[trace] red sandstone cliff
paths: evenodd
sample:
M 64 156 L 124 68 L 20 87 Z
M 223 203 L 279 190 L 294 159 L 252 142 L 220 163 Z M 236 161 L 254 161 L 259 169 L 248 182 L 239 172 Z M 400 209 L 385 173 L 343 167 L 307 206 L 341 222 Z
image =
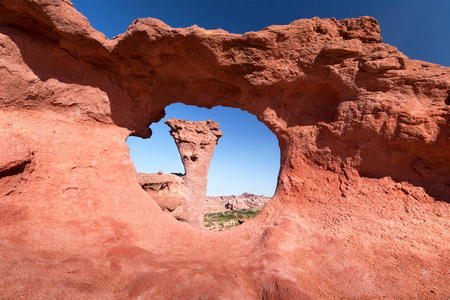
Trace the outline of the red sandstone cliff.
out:
M 397 48 L 382 43 L 378 23 L 374 18 L 300 20 L 241 35 L 195 27 L 176 30 L 155 19 L 137 19 L 125 33 L 110 41 L 94 30 L 67 0 L 0 0 L 0 129 L 2 142 L 0 160 L 0 288 L 4 298 L 147 298 L 306 299 L 315 298 L 356 299 L 391 298 L 444 299 L 449 296 L 450 194 L 450 68 L 406 58 Z M 281 153 L 281 166 L 276 194 L 256 219 L 232 230 L 219 233 L 199 231 L 164 214 L 155 202 L 139 187 L 125 140 L 130 135 L 150 137 L 149 125 L 163 117 L 165 107 L 175 101 L 205 107 L 220 105 L 240 108 L 254 114 L 278 136 Z

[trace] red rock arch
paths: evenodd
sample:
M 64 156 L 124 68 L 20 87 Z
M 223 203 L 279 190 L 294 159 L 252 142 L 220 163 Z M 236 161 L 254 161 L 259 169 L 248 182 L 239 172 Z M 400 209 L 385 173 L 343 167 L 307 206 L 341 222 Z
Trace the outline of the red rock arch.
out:
M 1 233 L 7 242 L 3 243 L 2 282 L 11 282 L 4 290 L 6 297 L 14 297 L 19 286 L 24 297 L 75 297 L 83 293 L 92 296 L 187 298 L 203 297 L 296 299 L 309 297 L 378 298 L 388 296 L 411 298 L 430 293 L 428 278 L 419 274 L 433 274 L 433 291 L 448 296 L 448 250 L 450 160 L 448 91 L 450 87 L 449 68 L 408 59 L 394 47 L 381 43 L 377 21 L 369 17 L 341 20 L 316 18 L 239 35 L 217 30 L 210 31 L 195 27 L 175 30 L 155 19 L 138 19 L 124 34 L 111 41 L 91 28 L 88 22 L 66 0 L 4 0 L 1 5 L 1 128 L 23 138 L 24 147 L 32 152 L 32 172 L 16 174 L 15 186 L 1 195 Z M 175 101 L 205 107 L 221 105 L 243 109 L 255 115 L 278 136 L 281 152 L 281 168 L 276 197 L 254 221 L 229 232 L 214 236 L 196 231 L 165 216 L 137 184 L 125 140 L 130 135 L 149 137 L 149 124 L 162 118 L 164 107 Z M 10 179 L 1 177 L 0 184 Z

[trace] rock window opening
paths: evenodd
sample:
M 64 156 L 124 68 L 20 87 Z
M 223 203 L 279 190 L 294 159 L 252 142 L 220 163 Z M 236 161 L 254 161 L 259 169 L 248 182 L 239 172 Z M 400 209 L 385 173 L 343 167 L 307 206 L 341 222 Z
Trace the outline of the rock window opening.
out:
M 159 122 L 151 125 L 153 136 L 149 139 L 131 137 L 126 141 L 130 149 L 130 154 L 138 173 L 138 180 L 142 188 L 147 191 L 164 211 L 180 221 L 188 222 L 195 227 L 215 231 L 219 231 L 231 228 L 253 218 L 272 197 L 276 188 L 280 159 L 280 152 L 276 136 L 253 115 L 238 109 L 217 106 L 211 109 L 202 108 L 177 103 L 166 107 L 166 117 Z

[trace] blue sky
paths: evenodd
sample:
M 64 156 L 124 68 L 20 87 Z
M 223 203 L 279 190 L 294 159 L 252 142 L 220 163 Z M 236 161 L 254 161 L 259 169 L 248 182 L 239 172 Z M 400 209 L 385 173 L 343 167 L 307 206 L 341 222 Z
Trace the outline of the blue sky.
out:
M 221 28 L 233 33 L 243 33 L 249 31 L 257 31 L 274 24 L 287 24 L 296 19 L 318 17 L 325 18 L 334 17 L 339 19 L 369 15 L 374 17 L 379 21 L 384 42 L 395 46 L 411 59 L 418 59 L 450 67 L 450 0 L 444 0 L 365 0 L 335 1 L 326 0 L 305 1 L 283 0 L 274 1 L 216 0 L 193 0 L 189 1 L 171 0 L 159 1 L 147 0 L 73 0 L 74 7 L 86 16 L 95 29 L 102 32 L 109 38 L 124 32 L 134 19 L 149 17 L 158 18 L 172 27 L 188 27 L 195 24 L 206 29 Z M 275 189 L 279 166 L 279 150 L 276 138 L 263 124 L 258 122 L 254 116 L 236 109 L 216 107 L 211 110 L 175 104 L 166 108 L 167 118 L 173 117 L 191 120 L 213 119 L 219 123 L 224 134 L 217 146 L 211 163 L 208 186 L 208 195 L 222 195 L 239 194 L 246 192 L 271 196 Z M 154 133 L 152 138 L 147 140 L 129 138 L 127 142 L 131 149 L 130 154 L 138 172 L 183 172 L 183 168 L 175 145 L 168 132 L 168 128 L 162 121 L 151 126 Z
M 229 195 L 237 195 L 247 192 L 272 196 L 275 190 L 279 167 L 280 153 L 277 139 L 271 131 L 253 115 L 238 109 L 225 107 L 215 107 L 211 109 L 201 108 L 177 103 L 166 107 L 166 117 L 161 121 L 151 126 L 154 135 L 149 139 L 143 139 L 130 136 L 127 141 L 130 148 L 130 154 L 138 172 L 156 172 L 161 169 L 164 173 L 176 172 L 185 173 L 176 145 L 169 133 L 169 127 L 163 121 L 172 117 L 194 121 L 211 119 L 218 122 L 224 135 L 220 138 L 214 152 L 210 167 L 208 179 L 208 195 L 212 196 Z

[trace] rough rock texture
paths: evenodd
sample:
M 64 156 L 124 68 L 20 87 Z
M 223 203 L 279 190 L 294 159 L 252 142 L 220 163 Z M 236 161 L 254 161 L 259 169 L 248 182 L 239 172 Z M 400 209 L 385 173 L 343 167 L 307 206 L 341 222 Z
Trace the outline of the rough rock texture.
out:
M 139 184 L 151 197 L 159 206 L 163 211 L 168 213 L 178 220 L 180 221 L 187 222 L 188 220 L 186 205 L 186 189 L 184 183 L 183 176 L 178 174 L 165 174 L 161 173 L 138 173 L 138 180 Z
M 197 228 L 203 228 L 206 200 L 208 173 L 211 159 L 218 140 L 223 134 L 219 129 L 219 124 L 213 120 L 203 121 L 189 121 L 172 118 L 165 122 L 171 129 L 170 133 L 174 139 L 179 151 L 185 170 L 185 174 L 163 174 L 161 171 L 157 173 L 138 173 L 138 178 L 140 186 L 156 201 L 163 211 L 167 212 L 178 220 L 187 222 Z
M 214 149 L 219 139 L 223 134 L 219 129 L 219 124 L 213 120 L 192 122 L 172 118 L 164 122 L 171 128 L 170 133 L 174 139 L 179 151 L 185 169 L 185 173 L 182 177 L 185 190 L 184 201 L 185 199 L 186 221 L 197 228 L 203 228 L 207 189 L 208 172 Z
M 140 298 L 155 299 L 364 299 L 385 298 L 408 299 L 444 299 L 450 296 L 449 252 L 450 238 L 450 68 L 409 59 L 394 47 L 381 43 L 378 21 L 369 17 L 342 20 L 313 18 L 240 35 L 195 27 L 176 30 L 155 19 L 137 19 L 125 33 L 110 41 L 90 27 L 89 22 L 66 0 L 0 0 L 0 128 L 13 148 L 2 146 L 0 216 L 0 290 L 3 298 L 46 299 Z M 277 135 L 281 152 L 281 166 L 276 193 L 257 218 L 231 230 L 218 233 L 201 231 L 167 216 L 140 186 L 125 141 L 129 135 L 150 137 L 149 124 L 162 119 L 165 107 L 175 101 L 205 107 L 220 105 L 239 108 L 254 114 Z

